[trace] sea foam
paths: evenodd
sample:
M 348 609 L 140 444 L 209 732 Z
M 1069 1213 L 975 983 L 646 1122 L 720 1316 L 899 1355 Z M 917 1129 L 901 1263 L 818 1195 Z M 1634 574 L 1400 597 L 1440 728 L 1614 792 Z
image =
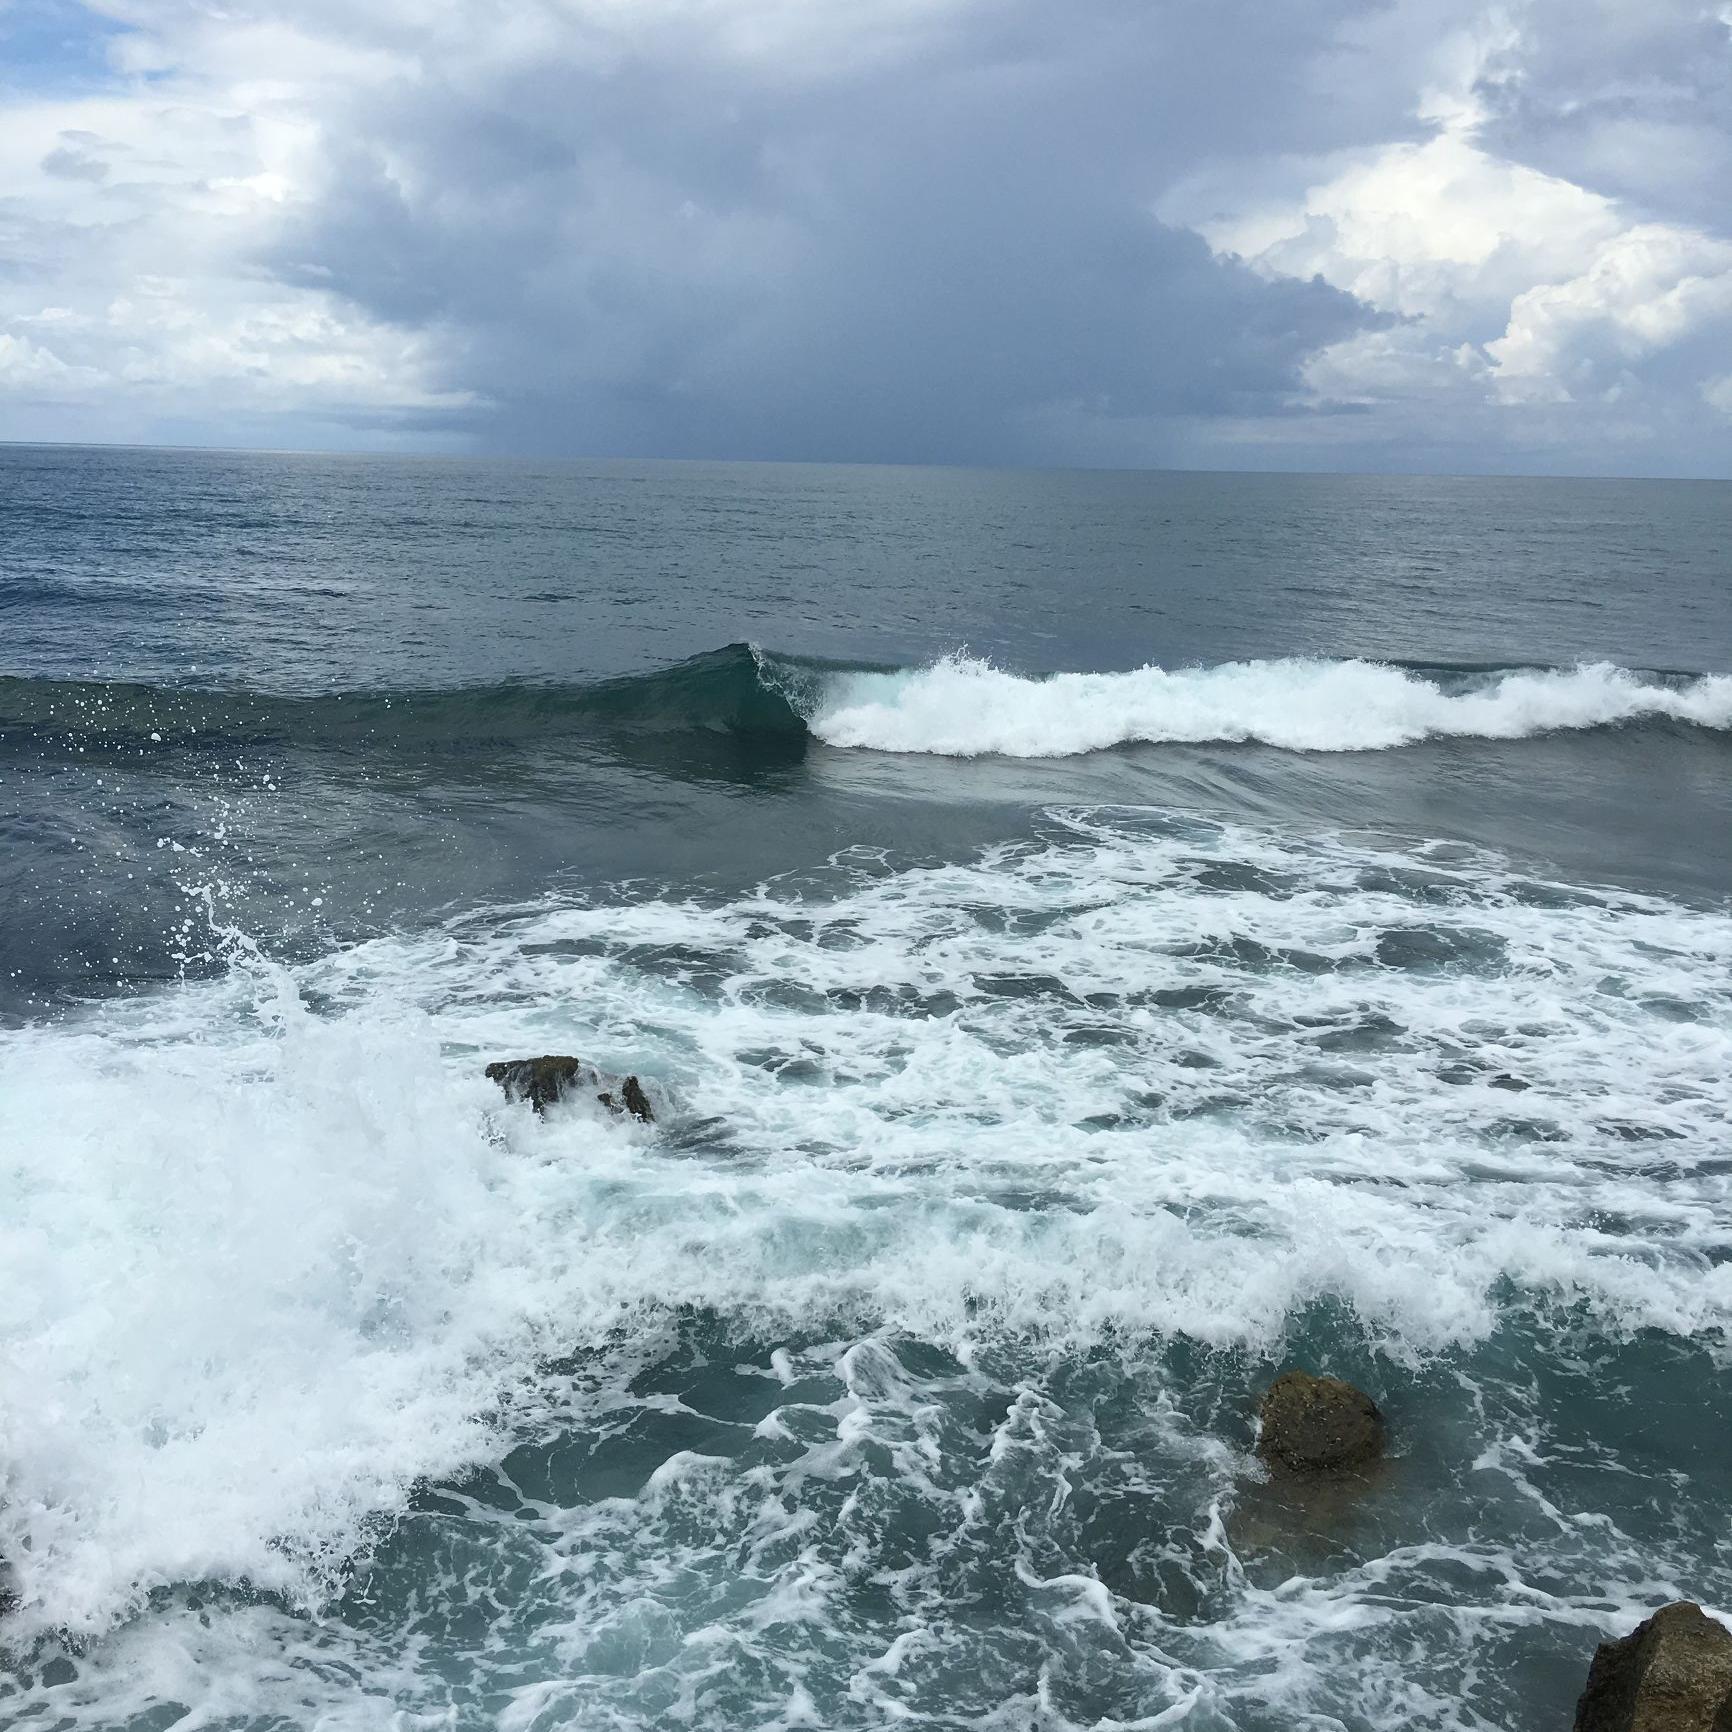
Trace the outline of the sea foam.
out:
M 1461 849 L 1409 850 L 1100 811 L 1057 814 L 1042 836 L 957 863 L 893 871 L 869 854 L 740 899 L 484 910 L 426 936 L 384 938 L 285 970 L 248 958 L 226 979 L 96 1008 L 66 1027 L 0 1034 L 0 1138 L 12 1202 L 0 1227 L 0 1452 L 10 1467 L 0 1537 L 25 1601 L 15 1628 L 97 1632 L 155 1587 L 205 1578 L 248 1582 L 315 1605 L 418 1481 L 492 1458 L 547 1397 L 540 1362 L 578 1348 L 609 1353 L 677 1306 L 768 1341 L 885 1332 L 965 1354 L 982 1341 L 1035 1337 L 1064 1352 L 1150 1335 L 1268 1351 L 1308 1306 L 1341 1305 L 1384 1352 L 1406 1363 L 1487 1339 L 1510 1303 L 1585 1311 L 1605 1333 L 1722 1337 L 1732 1318 L 1722 1131 L 1732 1107 L 1732 920 L 1652 898 L 1541 884 Z M 577 1106 L 538 1121 L 480 1078 L 484 1058 L 551 1048 L 642 1071 L 665 1111 L 653 1133 Z
M 1394 748 L 1431 737 L 1504 739 L 1652 720 L 1670 720 L 1718 730 L 1732 727 L 1732 675 L 1671 679 L 1600 663 L 1564 670 L 1517 670 L 1477 676 L 1436 676 L 1363 660 L 1282 659 L 1169 670 L 1153 666 L 1117 673 L 1062 673 L 1037 679 L 1006 672 L 981 659 L 957 653 L 923 668 L 892 673 L 846 673 L 830 677 L 807 717 L 813 735 L 833 746 L 952 756 L 1062 757 L 1134 743 L 1258 742 L 1303 751 L 1361 751 Z

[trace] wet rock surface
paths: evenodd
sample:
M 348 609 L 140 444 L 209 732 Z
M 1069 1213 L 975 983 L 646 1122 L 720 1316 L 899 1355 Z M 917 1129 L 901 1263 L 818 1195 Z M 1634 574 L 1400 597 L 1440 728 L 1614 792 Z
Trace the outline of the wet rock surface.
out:
M 628 1113 L 643 1122 L 654 1122 L 654 1114 L 647 1097 L 636 1076 L 628 1075 L 622 1079 L 617 1090 L 610 1090 L 599 1094 L 598 1099 L 612 1111 Z
M 539 1114 L 574 1091 L 592 1091 L 599 1102 L 617 1114 L 627 1114 L 647 1124 L 656 1119 L 648 1097 L 635 1074 L 621 1078 L 609 1077 L 584 1061 L 569 1055 L 544 1055 L 539 1057 L 498 1061 L 486 1065 L 485 1075 L 498 1084 L 509 1100 L 527 1100 Z
M 1661 1609 L 1622 1639 L 1600 1643 L 1595 1652 L 1574 1721 L 1575 1732 L 1732 1732 L 1732 1632 L 1691 1602 L 1677 1602 Z
M 1365 1467 L 1383 1456 L 1386 1439 L 1385 1421 L 1375 1402 L 1361 1390 L 1343 1380 L 1292 1369 L 1280 1375 L 1265 1393 L 1260 1408 L 1261 1430 L 1257 1446 L 1258 1455 L 1275 1470 L 1297 1474 L 1337 1474 Z

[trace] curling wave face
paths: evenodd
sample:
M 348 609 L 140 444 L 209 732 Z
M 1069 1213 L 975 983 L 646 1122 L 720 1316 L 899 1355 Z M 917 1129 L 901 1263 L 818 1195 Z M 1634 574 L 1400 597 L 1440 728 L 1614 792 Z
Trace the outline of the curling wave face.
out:
M 951 655 L 926 668 L 899 673 L 839 675 L 828 680 L 807 720 L 814 735 L 829 745 L 950 756 L 1064 757 L 1135 743 L 1260 742 L 1290 750 L 1339 752 L 1387 749 L 1438 736 L 1510 740 L 1557 731 L 1667 720 L 1721 731 L 1732 727 L 1732 677 L 1647 675 L 1604 663 L 1565 670 L 1509 670 L 1481 673 L 1411 669 L 1364 661 L 1292 660 L 1251 661 L 1175 670 L 1149 666 L 1130 672 L 1025 678 L 966 655 Z
M 746 645 L 731 645 L 649 673 L 574 684 L 512 682 L 390 692 L 279 693 L 182 685 L 0 678 L 0 749 L 22 753 L 95 747 L 156 757 L 192 747 L 217 748 L 284 742 L 301 748 L 402 754 L 430 750 L 478 751 L 557 738 L 624 732 L 645 733 L 704 731 L 749 736 L 803 735 L 805 727 L 795 707 L 814 701 L 819 666 L 778 657 L 772 677 L 763 677 L 769 663 Z

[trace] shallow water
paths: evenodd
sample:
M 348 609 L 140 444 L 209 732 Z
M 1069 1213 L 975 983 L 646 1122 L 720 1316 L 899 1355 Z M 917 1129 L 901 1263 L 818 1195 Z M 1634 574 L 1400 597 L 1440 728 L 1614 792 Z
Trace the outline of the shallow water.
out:
M 37 1727 L 1565 1727 L 1594 1642 L 1674 1596 L 1729 1606 L 1726 1328 L 1732 1307 L 1731 490 L 1706 486 L 1069 476 L 636 465 L 568 467 L 13 450 L 2 455 L 1 876 L 14 917 L 0 934 L 0 1554 L 12 1567 L 0 1720 Z M 1270 1485 L 1251 1457 L 1256 1392 L 1292 1361 L 1354 1378 L 1388 1413 L 1394 1457 L 1352 1494 Z M 660 1114 L 652 1129 L 573 1101 L 539 1119 L 481 1078 L 490 1057 L 563 1050 L 644 1078 Z

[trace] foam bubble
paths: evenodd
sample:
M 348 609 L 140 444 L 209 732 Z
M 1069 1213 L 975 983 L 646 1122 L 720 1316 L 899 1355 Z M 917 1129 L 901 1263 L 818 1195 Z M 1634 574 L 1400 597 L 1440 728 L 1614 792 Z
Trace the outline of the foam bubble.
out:
M 1449 683 L 1373 662 L 1288 659 L 1171 670 L 1148 665 L 1132 672 L 1024 678 L 960 653 L 920 669 L 886 674 L 857 673 L 833 676 L 808 717 L 812 733 L 829 745 L 947 756 L 1063 757 L 1131 743 L 1261 742 L 1298 751 L 1386 750 L 1431 737 L 1512 738 L 1666 718 L 1714 729 L 1732 728 L 1732 675 L 1673 681 L 1601 663 L 1565 670 L 1515 671 Z

